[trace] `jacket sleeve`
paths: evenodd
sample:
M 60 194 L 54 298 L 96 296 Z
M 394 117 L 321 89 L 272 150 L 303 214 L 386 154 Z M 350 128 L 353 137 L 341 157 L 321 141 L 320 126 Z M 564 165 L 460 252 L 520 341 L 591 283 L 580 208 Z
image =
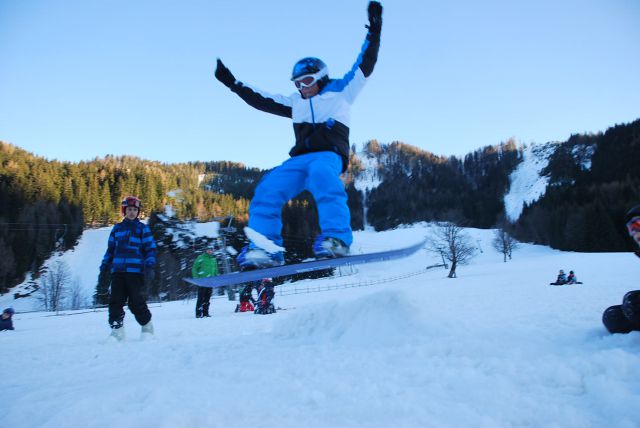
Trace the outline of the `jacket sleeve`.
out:
M 202 257 L 201 255 L 197 257 L 192 267 L 192 277 L 195 278 L 199 278 L 200 276 L 200 266 L 202 261 Z
M 100 269 L 102 271 L 110 269 L 113 261 L 115 246 L 115 234 L 116 226 L 114 226 L 111 231 L 108 240 L 108 244 L 107 249 L 103 257 Z
M 156 244 L 152 234 L 148 226 L 144 224 L 143 229 L 142 246 L 144 257 L 144 261 L 145 267 L 150 267 L 155 266 L 156 262 Z
M 373 33 L 369 31 L 366 37 L 360 53 L 350 71 L 345 74 L 343 78 L 331 81 L 323 91 L 330 91 L 341 92 L 346 99 L 351 105 L 364 86 L 368 78 L 372 73 L 377 60 L 380 43 L 380 33 Z
M 373 32 L 370 30 L 367 35 L 365 43 L 363 47 L 362 56 L 359 66 L 360 69 L 363 73 L 366 79 L 370 76 L 376 64 L 380 45 L 380 32 Z
M 292 103 L 289 97 L 281 95 L 273 95 L 250 86 L 238 81 L 230 86 L 230 90 L 235 93 L 249 105 L 259 110 L 280 116 L 290 118 L 292 117 Z

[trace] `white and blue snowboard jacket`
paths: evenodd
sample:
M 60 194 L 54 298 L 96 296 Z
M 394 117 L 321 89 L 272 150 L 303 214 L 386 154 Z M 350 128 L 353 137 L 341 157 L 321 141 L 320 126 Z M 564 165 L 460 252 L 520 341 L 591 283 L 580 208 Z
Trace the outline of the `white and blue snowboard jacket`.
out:
M 295 144 L 289 153 L 291 157 L 313 152 L 333 151 L 342 157 L 342 172 L 347 170 L 350 146 L 349 141 L 350 107 L 373 71 L 377 59 L 380 42 L 380 33 L 374 34 L 368 32 L 360 54 L 351 70 L 342 79 L 332 79 L 322 86 L 318 94 L 308 99 L 303 99 L 299 91 L 289 96 L 270 94 L 238 81 L 229 88 L 251 106 L 262 111 L 285 117 L 292 118 L 295 136 Z

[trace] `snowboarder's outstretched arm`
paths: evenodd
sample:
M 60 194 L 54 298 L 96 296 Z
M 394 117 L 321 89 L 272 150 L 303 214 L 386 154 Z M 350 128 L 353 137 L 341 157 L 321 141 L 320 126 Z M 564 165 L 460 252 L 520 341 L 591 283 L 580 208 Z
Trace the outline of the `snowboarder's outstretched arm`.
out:
M 237 80 L 223 62 L 218 57 L 215 76 L 218 80 L 239 96 L 249 105 L 259 110 L 288 118 L 292 118 L 292 103 L 288 97 L 280 95 L 273 95 L 247 85 Z
M 382 5 L 376 1 L 371 1 L 368 6 L 368 14 L 369 24 L 367 27 L 369 31 L 366 37 L 367 43 L 363 53 L 362 61 L 359 66 L 365 76 L 368 77 L 373 71 L 377 59 L 380 43 L 380 39 L 382 23 Z
M 331 91 L 342 92 L 346 97 L 350 103 L 353 103 L 373 71 L 377 61 L 380 44 L 380 40 L 382 23 L 382 5 L 376 1 L 370 1 L 367 12 L 369 23 L 366 27 L 368 30 L 365 41 L 359 54 L 352 68 L 340 79 L 331 80 L 327 87 L 322 91 Z

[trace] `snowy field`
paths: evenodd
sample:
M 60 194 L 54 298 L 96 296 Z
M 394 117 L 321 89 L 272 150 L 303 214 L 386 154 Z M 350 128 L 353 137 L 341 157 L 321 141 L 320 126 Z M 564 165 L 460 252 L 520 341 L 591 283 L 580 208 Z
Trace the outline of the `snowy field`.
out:
M 600 322 L 603 309 L 619 302 L 626 291 L 640 287 L 640 261 L 631 254 L 587 254 L 555 251 L 541 246 L 523 245 L 507 264 L 491 246 L 492 231 L 468 230 L 483 252 L 468 266 L 459 267 L 457 279 L 447 279 L 445 269 L 423 269 L 440 261 L 425 251 L 396 262 L 359 266 L 357 273 L 348 276 L 282 285 L 275 299 L 276 306 L 286 309 L 269 316 L 233 313 L 235 302 L 215 298 L 212 319 L 194 319 L 194 301 L 151 305 L 156 334 L 152 340 L 139 341 L 140 329 L 129 312 L 125 321 L 127 340 L 121 344 L 109 342 L 106 310 L 79 312 L 55 317 L 42 312 L 16 314 L 14 331 L 0 333 L 4 355 L 0 377 L 3 387 L 0 425 L 20 427 L 344 427 L 640 427 L 640 333 L 609 335 Z M 419 241 L 429 230 L 422 225 L 380 233 L 356 233 L 355 252 L 395 248 Z M 559 269 L 575 270 L 583 285 L 549 287 Z M 303 294 L 305 287 L 329 288 L 340 285 L 352 287 Z

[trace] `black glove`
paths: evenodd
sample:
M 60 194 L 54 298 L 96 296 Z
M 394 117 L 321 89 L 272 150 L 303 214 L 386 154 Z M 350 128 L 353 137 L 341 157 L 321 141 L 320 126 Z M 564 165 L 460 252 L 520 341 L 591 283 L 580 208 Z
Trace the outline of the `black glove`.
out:
M 147 266 L 144 273 L 145 281 L 146 284 L 149 284 L 153 282 L 155 278 L 155 270 L 153 267 Z
M 110 270 L 108 269 L 101 269 L 98 279 L 99 284 L 105 284 L 107 285 L 107 287 L 110 282 Z
M 367 27 L 372 34 L 378 34 L 381 32 L 382 20 L 382 12 L 383 8 L 381 4 L 377 1 L 370 1 L 368 7 L 368 14 L 369 24 Z
M 223 63 L 220 59 L 217 59 L 217 64 L 215 72 L 215 77 L 222 83 L 226 86 L 230 88 L 234 84 L 236 80 L 232 73 L 230 71 Z

